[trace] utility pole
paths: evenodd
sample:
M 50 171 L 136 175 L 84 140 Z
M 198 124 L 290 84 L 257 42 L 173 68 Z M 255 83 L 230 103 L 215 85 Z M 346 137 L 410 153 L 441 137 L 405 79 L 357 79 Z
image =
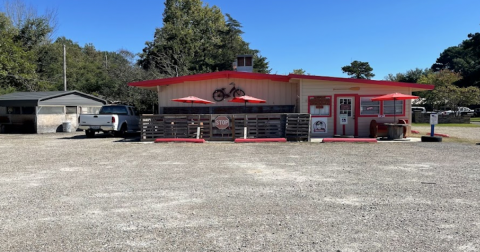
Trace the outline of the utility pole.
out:
M 64 53 L 64 91 L 67 91 L 67 86 L 66 71 L 66 49 L 65 45 L 63 45 Z

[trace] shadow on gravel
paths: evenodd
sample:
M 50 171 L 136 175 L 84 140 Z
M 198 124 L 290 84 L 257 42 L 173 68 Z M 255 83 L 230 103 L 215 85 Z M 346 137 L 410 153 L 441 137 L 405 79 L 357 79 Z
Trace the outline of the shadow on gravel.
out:
M 80 140 L 87 140 L 99 138 L 107 138 L 118 139 L 113 142 L 140 142 L 140 134 L 138 133 L 127 133 L 123 138 L 122 136 L 119 140 L 118 138 L 120 137 L 114 137 L 114 136 L 110 134 L 106 134 L 102 133 L 103 134 L 95 134 L 95 136 L 91 138 L 87 138 L 86 135 L 77 135 L 69 137 L 62 137 L 57 139 L 61 139 Z

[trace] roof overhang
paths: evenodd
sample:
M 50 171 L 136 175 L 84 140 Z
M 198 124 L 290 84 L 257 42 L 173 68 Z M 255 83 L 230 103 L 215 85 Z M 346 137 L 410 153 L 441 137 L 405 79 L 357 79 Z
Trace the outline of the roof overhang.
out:
M 318 80 L 336 82 L 346 82 L 356 84 L 364 84 L 377 85 L 386 86 L 403 87 L 412 88 L 412 91 L 416 91 L 433 90 L 435 86 L 434 85 L 422 84 L 413 83 L 397 82 L 389 81 L 373 80 L 363 79 L 345 78 L 333 77 L 321 76 L 305 75 L 289 74 L 288 76 L 291 78 Z
M 187 82 L 207 80 L 224 78 L 228 79 L 233 78 L 245 79 L 262 80 L 268 80 L 284 82 L 289 82 L 289 76 L 268 74 L 256 73 L 243 72 L 231 71 L 222 71 L 220 72 L 216 72 L 201 74 L 191 75 L 178 77 L 174 77 L 161 79 L 151 80 L 136 82 L 129 83 L 129 86 L 133 86 L 143 88 L 169 85 L 182 83 Z
M 13 106 L 23 106 L 25 107 L 38 106 L 42 105 L 42 102 L 68 95 L 73 94 L 87 98 L 107 105 L 107 101 L 98 97 L 80 92 L 75 90 L 71 91 L 64 91 L 42 92 L 17 92 L 8 94 L 1 96 L 0 101 L 0 106 L 7 106 L 5 107 Z M 77 104 L 80 105 L 85 105 L 83 104 Z
M 344 82 L 358 84 L 364 84 L 399 87 L 405 87 L 412 88 L 412 91 L 433 90 L 435 85 L 398 82 L 373 80 L 361 79 L 345 78 L 321 76 L 292 74 L 286 75 L 267 74 L 231 71 L 220 71 L 222 72 L 217 72 L 184 76 L 136 82 L 129 83 L 128 85 L 146 89 L 154 89 L 158 86 L 164 86 L 188 82 L 208 80 L 224 78 L 228 79 L 233 78 L 260 80 L 269 80 L 283 82 L 289 82 L 300 79 L 318 80 L 336 82 Z

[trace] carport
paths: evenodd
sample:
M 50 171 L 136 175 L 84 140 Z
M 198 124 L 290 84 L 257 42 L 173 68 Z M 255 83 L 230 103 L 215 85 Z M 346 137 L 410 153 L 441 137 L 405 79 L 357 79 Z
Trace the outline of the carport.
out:
M 0 132 L 47 133 L 51 133 L 63 131 L 63 124 L 68 125 L 71 131 L 77 130 L 78 124 L 78 118 L 79 114 L 95 113 L 107 102 L 103 99 L 74 90 L 75 91 L 58 91 L 36 92 L 16 92 L 0 96 Z

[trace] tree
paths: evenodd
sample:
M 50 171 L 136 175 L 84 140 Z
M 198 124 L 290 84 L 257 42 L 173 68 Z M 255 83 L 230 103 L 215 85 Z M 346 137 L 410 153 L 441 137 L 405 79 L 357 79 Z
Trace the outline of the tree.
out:
M 429 69 L 424 69 L 416 68 L 414 69 L 408 70 L 407 72 L 403 73 L 398 73 L 394 75 L 392 74 L 388 74 L 385 78 L 385 80 L 399 82 L 414 83 L 418 83 L 421 77 L 426 76 L 432 71 Z
M 36 89 L 33 85 L 32 81 L 36 78 L 34 58 L 34 53 L 31 51 L 25 50 L 19 42 L 15 40 L 18 31 L 12 24 L 10 20 L 4 15 L 6 14 L 0 12 L 0 88 L 4 94 L 7 90 L 12 91 L 16 90 L 35 91 Z
M 426 103 L 435 109 L 448 108 L 455 110 L 460 106 L 465 106 L 480 103 L 480 89 L 477 87 L 468 87 L 464 88 L 456 86 L 454 83 L 461 79 L 461 75 L 452 71 L 446 70 L 442 70 L 438 72 L 432 72 L 427 75 L 420 78 L 419 83 L 430 84 L 436 85 L 435 86 L 434 90 L 424 92 L 422 96 L 426 99 Z
M 456 84 L 463 87 L 470 86 L 480 86 L 480 33 L 473 34 L 469 34 L 467 39 L 457 46 L 453 46 L 446 49 L 440 54 L 440 56 L 432 66 L 431 69 L 434 71 L 438 71 L 447 69 L 461 74 L 462 77 Z
M 347 73 L 349 76 L 353 76 L 350 78 L 363 79 L 370 79 L 375 76 L 372 72 L 374 68 L 370 67 L 369 62 L 353 61 L 351 64 L 343 67 L 342 68 L 343 73 Z
M 20 30 L 24 27 L 28 26 L 28 22 L 30 22 L 33 20 L 42 20 L 46 22 L 46 26 L 50 28 L 49 32 L 46 34 L 45 38 L 49 40 L 51 39 L 51 37 L 56 30 L 58 25 L 57 16 L 57 9 L 46 9 L 43 14 L 39 14 L 33 6 L 25 4 L 22 0 L 4 0 L 4 4 L 3 8 L 6 16 L 12 23 L 13 27 Z
M 290 73 L 300 75 L 305 75 L 306 71 L 300 68 L 301 69 L 294 69 L 293 72 Z
M 140 56 L 138 63 L 143 69 L 156 72 L 162 76 L 180 76 L 192 74 L 226 70 L 232 70 L 232 63 L 238 54 L 252 54 L 254 58 L 254 71 L 263 73 L 270 72 L 266 58 L 261 56 L 258 50 L 251 49 L 248 44 L 241 37 L 242 32 L 240 23 L 227 14 L 226 18 L 216 6 L 211 7 L 204 5 L 201 0 L 166 0 L 163 16 L 163 27 L 156 29 L 153 41 L 147 43 Z

